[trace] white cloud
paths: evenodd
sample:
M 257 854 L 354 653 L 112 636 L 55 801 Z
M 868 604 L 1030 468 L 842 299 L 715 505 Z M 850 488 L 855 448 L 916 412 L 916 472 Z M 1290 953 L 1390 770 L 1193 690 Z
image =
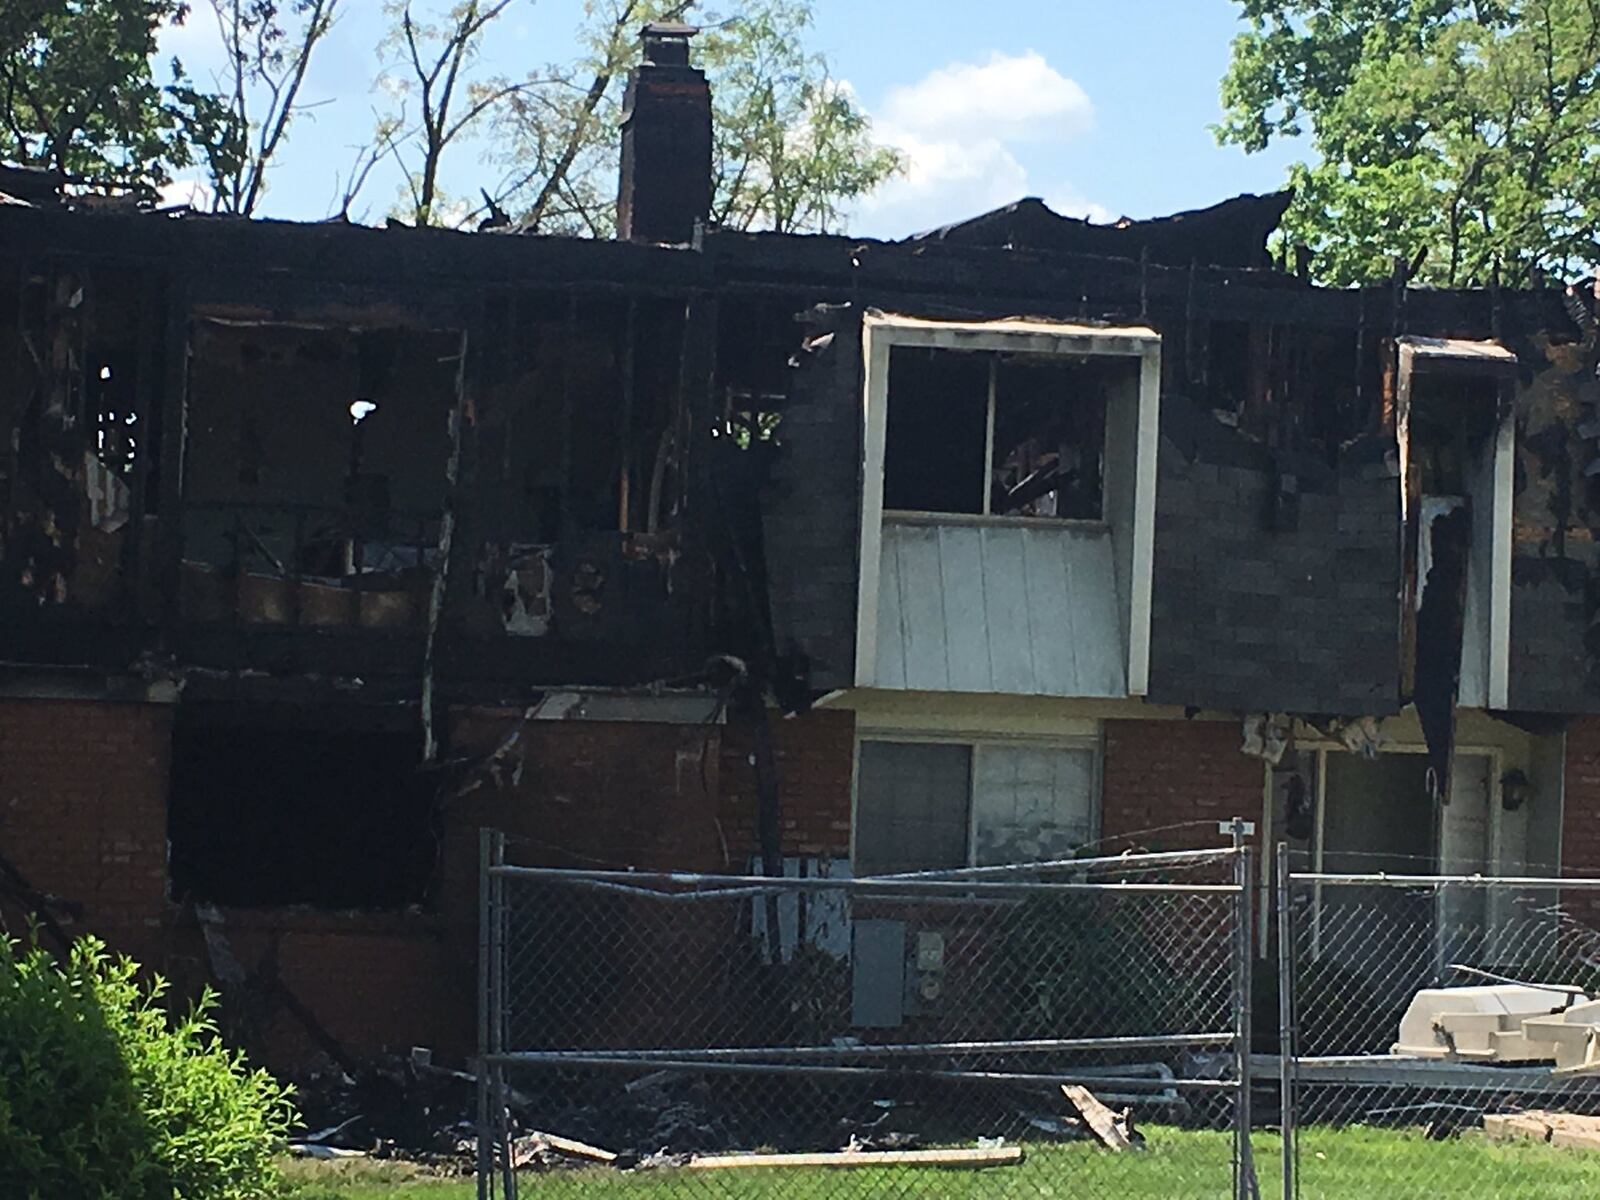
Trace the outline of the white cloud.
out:
M 1054 147 L 1088 131 L 1094 122 L 1093 104 L 1079 84 L 1055 70 L 1040 54 L 1030 51 L 1012 57 L 995 51 L 982 63 L 953 63 L 933 71 L 914 84 L 895 87 L 873 115 L 875 137 L 902 150 L 907 169 L 864 200 L 852 228 L 857 232 L 897 237 L 965 218 L 1032 194 L 1041 194 L 1057 211 L 1102 221 L 1108 214 L 1064 183 L 1041 189 L 1016 151 L 1019 146 Z
M 191 178 L 178 178 L 158 188 L 158 206 L 163 207 L 174 207 L 186 205 L 198 211 L 209 211 L 213 201 L 213 194 L 210 188 L 200 180 Z
M 1015 57 L 993 52 L 985 64 L 956 63 L 934 70 L 917 83 L 892 89 L 885 101 L 880 119 L 895 127 L 935 132 L 953 139 L 992 137 L 1003 141 L 1055 139 L 1086 131 L 1093 122 L 1093 107 L 1087 94 L 1076 82 L 1060 74 L 1037 52 L 1029 51 Z

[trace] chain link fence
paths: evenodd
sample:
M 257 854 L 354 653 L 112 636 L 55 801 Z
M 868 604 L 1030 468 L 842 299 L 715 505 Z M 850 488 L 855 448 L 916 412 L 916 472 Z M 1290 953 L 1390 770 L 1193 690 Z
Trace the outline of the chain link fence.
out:
M 516 1197 L 519 1183 L 543 1196 L 632 1195 L 1206 1197 L 1253 1195 L 1248 1088 L 1239 1086 L 1250 1038 L 1249 852 L 1243 848 L 865 878 L 776 878 L 543 869 L 508 863 L 504 839 L 487 835 L 483 852 L 479 1194 Z
M 1591 1056 L 1600 1070 L 1600 1043 L 1587 1020 L 1600 1024 L 1600 1008 L 1573 1007 L 1600 996 L 1600 879 L 1437 877 L 1422 863 L 1410 874 L 1301 871 L 1281 846 L 1277 866 L 1277 934 L 1281 1044 L 1278 1064 L 1286 1133 L 1281 1194 L 1308 1197 L 1356 1195 L 1379 1188 L 1387 1198 L 1600 1196 L 1600 1074 L 1584 1073 Z

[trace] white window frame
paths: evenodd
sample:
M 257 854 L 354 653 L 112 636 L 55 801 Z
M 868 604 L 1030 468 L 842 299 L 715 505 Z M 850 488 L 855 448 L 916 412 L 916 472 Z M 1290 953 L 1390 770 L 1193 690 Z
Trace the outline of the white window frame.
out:
M 1506 411 L 1497 424 L 1492 451 L 1492 509 L 1490 529 L 1491 561 L 1481 566 L 1487 571 L 1487 709 L 1509 709 L 1510 642 L 1516 435 L 1514 415 Z M 1407 480 L 1410 457 L 1410 411 L 1413 380 L 1448 366 L 1458 378 L 1499 379 L 1503 389 L 1514 388 L 1508 373 L 1515 371 L 1519 360 L 1515 353 L 1493 341 L 1404 336 L 1396 339 L 1398 351 L 1397 394 L 1397 437 L 1400 461 L 1402 521 L 1409 520 Z M 1416 583 L 1420 597 L 1422 580 Z
M 1145 326 L 1118 327 L 1017 320 L 982 322 L 934 321 L 872 311 L 863 319 L 863 463 L 856 654 L 857 685 L 870 687 L 877 654 L 877 621 L 884 508 L 883 499 L 891 350 L 899 346 L 973 352 L 1129 359 L 1139 363 L 1134 474 L 1134 507 L 1126 632 L 1127 694 L 1140 697 L 1148 693 L 1160 394 L 1160 334 Z M 961 514 L 918 514 L 913 519 L 970 523 L 1063 525 L 1060 519 Z M 993 400 L 991 395 L 988 421 L 992 428 Z
M 1010 735 L 992 732 L 932 732 L 883 728 L 861 730 L 856 737 L 853 752 L 849 856 L 853 875 L 855 871 L 859 817 L 860 753 L 864 742 L 939 745 L 958 745 L 970 748 L 968 787 L 969 807 L 967 825 L 966 866 L 976 866 L 978 808 L 976 802 L 978 760 L 984 746 L 1023 746 L 1031 749 L 1089 751 L 1092 761 L 1091 788 L 1090 845 L 1101 837 L 1103 818 L 1103 739 L 1095 735 L 1062 735 L 1054 736 Z

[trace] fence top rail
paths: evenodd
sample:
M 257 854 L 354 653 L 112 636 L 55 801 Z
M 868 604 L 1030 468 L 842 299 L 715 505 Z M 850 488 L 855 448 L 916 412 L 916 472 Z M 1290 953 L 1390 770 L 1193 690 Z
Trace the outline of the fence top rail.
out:
M 1200 850 L 1159 852 L 1042 861 L 895 873 L 860 877 L 866 878 L 903 881 L 995 878 L 1052 871 L 1092 871 L 1107 868 L 1135 871 L 1141 869 L 1203 864 L 1230 860 L 1242 855 L 1243 849 L 1230 846 Z
M 1457 886 L 1566 889 L 1573 890 L 1600 890 L 1600 877 L 1545 877 L 1523 876 L 1399 874 L 1382 872 L 1360 873 L 1290 872 L 1288 878 L 1291 884 L 1351 885 L 1402 888 Z
M 846 1045 L 724 1046 L 699 1049 L 649 1048 L 604 1049 L 585 1048 L 540 1050 L 546 1056 L 629 1058 L 647 1062 L 658 1059 L 691 1062 L 719 1061 L 766 1062 L 789 1061 L 818 1061 L 994 1055 L 1053 1054 L 1076 1052 L 1111 1052 L 1144 1049 L 1210 1048 L 1236 1045 L 1238 1035 L 1230 1030 L 1166 1035 L 900 1043 L 859 1043 Z
M 810 877 L 778 877 L 670 872 L 595 870 L 494 865 L 487 869 L 491 877 L 550 883 L 626 883 L 642 891 L 649 887 L 668 889 L 707 889 L 711 895 L 727 889 L 730 898 L 748 894 L 748 889 L 759 888 L 768 891 L 842 891 L 889 896 L 906 897 L 924 893 L 930 895 L 1023 895 L 1080 893 L 1097 894 L 1204 894 L 1237 895 L 1243 890 L 1239 884 L 1165 883 L 1130 881 L 1081 882 L 1057 882 L 923 879 Z M 663 897 L 683 893 L 662 891 Z

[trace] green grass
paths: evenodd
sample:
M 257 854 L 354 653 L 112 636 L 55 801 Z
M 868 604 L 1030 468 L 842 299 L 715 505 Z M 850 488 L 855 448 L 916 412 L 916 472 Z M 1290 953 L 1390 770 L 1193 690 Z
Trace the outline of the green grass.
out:
M 1141 1154 L 1114 1155 L 1090 1144 L 1030 1145 L 1023 1165 L 982 1170 L 876 1169 L 623 1172 L 607 1170 L 559 1171 L 526 1177 L 520 1194 L 546 1200 L 675 1200 L 679 1197 L 743 1197 L 795 1200 L 865 1200 L 886 1195 L 948 1200 L 969 1197 L 1057 1197 L 1066 1200 L 1211 1200 L 1229 1195 L 1231 1138 L 1227 1133 L 1184 1131 L 1152 1126 L 1145 1129 L 1149 1147 Z M 1524 1143 L 1495 1144 L 1472 1132 L 1446 1141 L 1431 1141 L 1416 1132 L 1353 1128 L 1307 1131 L 1300 1140 L 1300 1200 L 1415 1200 L 1529 1197 L 1539 1200 L 1589 1200 L 1600 1195 L 1600 1154 Z M 472 1181 L 431 1178 L 401 1164 L 347 1162 L 334 1164 L 293 1163 L 288 1166 L 291 1200 L 469 1200 L 476 1195 Z M 1264 1198 L 1279 1198 L 1279 1138 L 1258 1134 L 1253 1143 Z

